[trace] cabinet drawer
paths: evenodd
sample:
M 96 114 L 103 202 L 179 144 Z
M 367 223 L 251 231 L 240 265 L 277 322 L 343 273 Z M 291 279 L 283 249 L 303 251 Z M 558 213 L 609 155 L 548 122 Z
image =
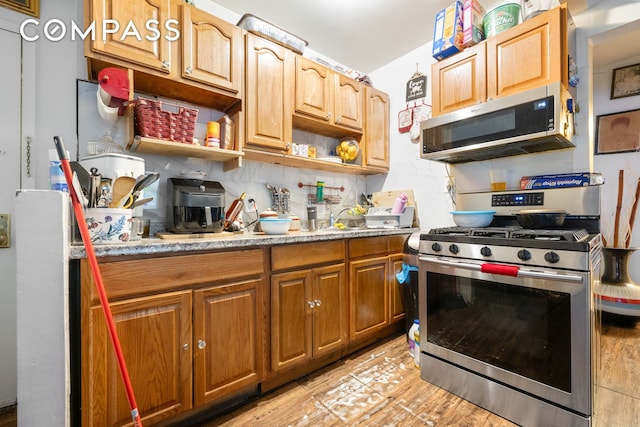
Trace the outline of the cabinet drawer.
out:
M 389 254 L 391 254 L 402 253 L 404 248 L 404 244 L 406 240 L 408 237 L 408 235 L 399 235 L 395 236 L 390 236 L 388 241 L 389 245 Z
M 290 245 L 273 247 L 271 251 L 272 258 L 271 263 L 273 271 L 285 270 L 300 267 L 325 264 L 331 262 L 343 262 L 346 256 L 344 242 L 342 239 L 337 241 L 333 241 L 318 243 L 311 243 Z
M 389 237 L 383 236 L 374 237 L 355 239 L 349 241 L 349 248 L 350 258 L 357 258 L 367 256 L 386 255 L 389 249 L 388 242 Z
M 149 259 L 109 262 L 100 264 L 103 281 L 109 298 L 117 298 L 129 295 L 140 294 L 178 288 L 198 284 L 258 275 L 264 272 L 263 252 L 259 249 L 191 255 L 167 256 Z M 83 275 L 93 283 L 86 260 L 83 260 Z M 98 297 L 94 286 L 91 286 L 91 298 L 94 302 Z

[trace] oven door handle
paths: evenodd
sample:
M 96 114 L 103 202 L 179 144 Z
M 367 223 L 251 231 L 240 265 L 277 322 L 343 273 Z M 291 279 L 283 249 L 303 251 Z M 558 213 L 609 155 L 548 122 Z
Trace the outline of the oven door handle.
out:
M 420 260 L 457 268 L 478 271 L 489 274 L 496 274 L 514 277 L 542 279 L 569 282 L 583 282 L 583 277 L 576 275 L 566 274 L 562 274 L 524 269 L 517 266 L 487 263 L 481 264 L 477 264 L 455 261 L 451 261 L 439 259 L 421 257 Z

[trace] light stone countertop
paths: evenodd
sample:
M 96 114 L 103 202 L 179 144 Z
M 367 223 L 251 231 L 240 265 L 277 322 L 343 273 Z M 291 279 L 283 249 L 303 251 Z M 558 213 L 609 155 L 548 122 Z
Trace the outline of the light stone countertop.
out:
M 271 235 L 248 233 L 233 234 L 229 233 L 221 234 L 216 233 L 205 237 L 186 237 L 179 239 L 146 238 L 122 244 L 95 244 L 94 249 L 97 257 L 143 255 L 197 251 L 247 248 L 297 243 L 317 242 L 341 239 L 409 234 L 420 229 L 414 228 L 404 228 L 400 229 L 368 229 L 343 231 L 337 230 L 323 230 L 315 232 L 300 231 L 287 233 L 286 235 Z M 84 246 L 81 242 L 70 245 L 69 259 L 77 259 L 86 258 L 86 252 Z

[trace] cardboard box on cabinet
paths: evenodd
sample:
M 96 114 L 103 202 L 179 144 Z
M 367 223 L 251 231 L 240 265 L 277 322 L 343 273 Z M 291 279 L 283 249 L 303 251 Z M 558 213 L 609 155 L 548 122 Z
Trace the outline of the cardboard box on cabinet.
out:
M 464 47 L 470 47 L 485 39 L 483 21 L 483 19 L 486 13 L 485 9 L 478 0 L 465 0 L 463 8 L 463 43 Z
M 457 1 L 441 11 L 436 15 L 436 19 L 434 31 L 434 37 L 432 54 L 435 59 L 441 60 L 463 50 L 463 2 Z

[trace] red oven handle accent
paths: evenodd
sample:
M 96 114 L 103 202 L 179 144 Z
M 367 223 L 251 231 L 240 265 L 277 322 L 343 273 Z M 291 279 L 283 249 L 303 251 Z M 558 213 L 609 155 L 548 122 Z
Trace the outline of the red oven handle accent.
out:
M 481 265 L 481 272 L 486 273 L 492 274 L 496 274 L 508 276 L 517 277 L 520 267 L 516 266 L 493 264 L 486 263 Z

